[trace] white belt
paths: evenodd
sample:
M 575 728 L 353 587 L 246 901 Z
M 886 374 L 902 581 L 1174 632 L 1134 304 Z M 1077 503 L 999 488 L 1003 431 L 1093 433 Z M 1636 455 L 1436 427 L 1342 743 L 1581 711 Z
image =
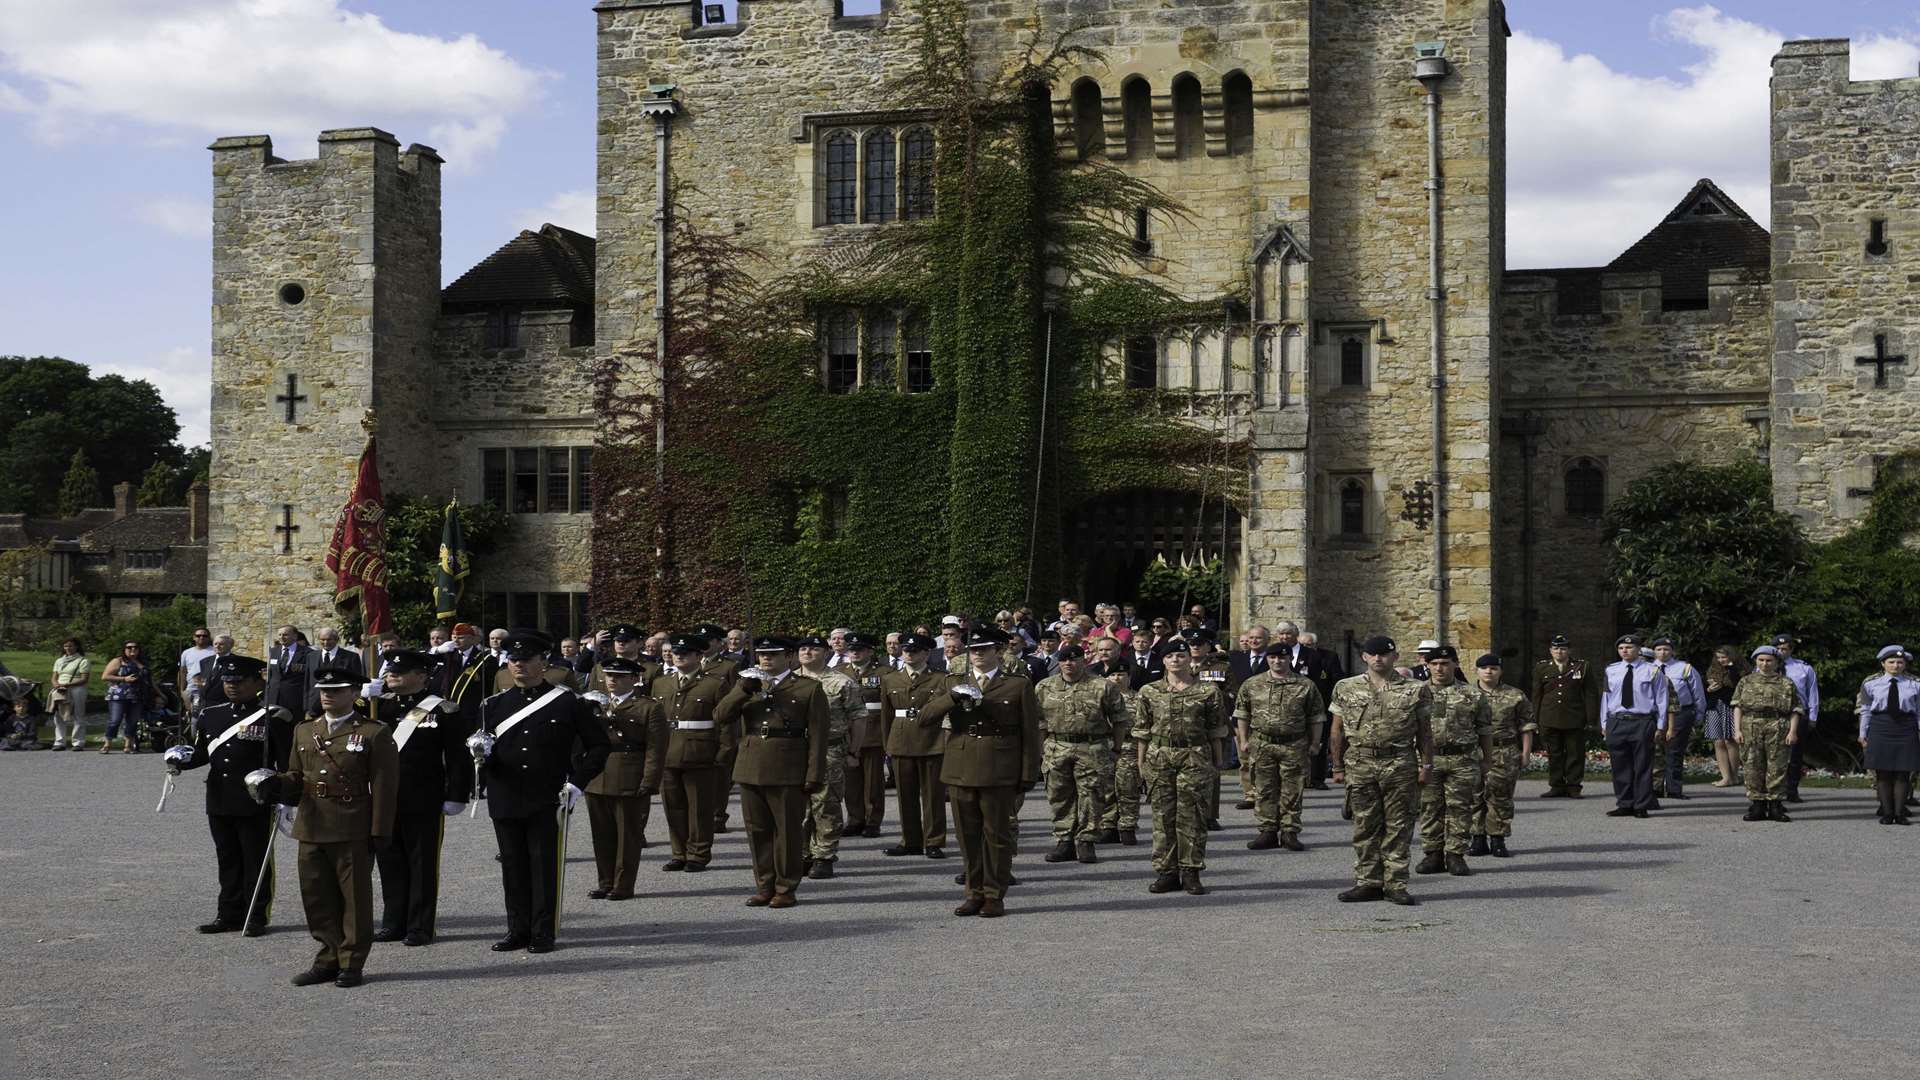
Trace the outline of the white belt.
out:
M 674 729 L 683 730 L 710 730 L 716 728 L 716 722 L 710 721 L 675 721 L 671 725 Z
M 881 711 L 882 707 L 881 703 L 869 703 L 865 705 L 866 710 L 874 712 Z

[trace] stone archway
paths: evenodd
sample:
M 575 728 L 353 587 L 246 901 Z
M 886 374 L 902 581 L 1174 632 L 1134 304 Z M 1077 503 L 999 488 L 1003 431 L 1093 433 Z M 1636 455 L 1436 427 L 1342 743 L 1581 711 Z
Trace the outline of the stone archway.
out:
M 1099 602 L 1135 603 L 1142 574 L 1159 557 L 1177 566 L 1221 557 L 1226 565 L 1228 581 L 1232 579 L 1239 558 L 1242 532 L 1239 512 L 1216 496 L 1204 500 L 1198 493 L 1160 489 L 1130 489 L 1093 499 L 1081 505 L 1068 520 L 1067 533 L 1070 557 L 1068 582 L 1077 584 L 1077 594 L 1088 605 Z M 1217 597 L 1195 598 L 1211 609 L 1222 606 Z M 1215 611 L 1214 615 L 1225 626 L 1225 612 Z

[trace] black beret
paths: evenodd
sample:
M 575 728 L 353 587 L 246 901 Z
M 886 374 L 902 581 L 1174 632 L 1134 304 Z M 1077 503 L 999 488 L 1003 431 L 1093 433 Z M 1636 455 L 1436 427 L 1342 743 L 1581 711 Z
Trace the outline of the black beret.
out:
M 1278 655 L 1285 656 L 1291 656 L 1293 647 L 1282 643 L 1275 642 L 1268 645 L 1264 651 L 1264 655 L 1269 657 Z
M 1492 653 L 1489 653 L 1481 655 L 1476 662 L 1476 667 L 1482 668 L 1489 667 L 1493 667 L 1498 668 L 1503 666 L 1500 657 Z
M 1458 654 L 1456 649 L 1449 645 L 1439 645 L 1428 649 L 1425 655 L 1428 661 L 1443 660 L 1458 662 Z
M 386 655 L 388 670 L 400 674 L 428 672 L 433 670 L 438 664 L 431 654 L 420 650 L 398 649 Z
M 1641 643 L 1640 636 L 1630 633 L 1622 635 L 1616 639 L 1616 646 L 1624 644 L 1638 647 Z
M 1216 636 L 1214 632 L 1203 627 L 1193 627 L 1183 632 L 1182 636 L 1188 647 L 1201 642 L 1206 642 L 1210 643 L 1216 641 Z
M 1362 642 L 1360 646 L 1362 653 L 1375 656 L 1397 653 L 1397 647 L 1393 639 L 1384 635 L 1374 635 Z
M 1039 635 L 1040 639 L 1044 640 L 1049 639 L 1059 640 L 1061 637 L 1059 630 L 1053 627 L 1049 627 L 1042 630 Z
M 1086 655 L 1084 647 L 1079 645 L 1066 645 L 1057 652 L 1057 658 L 1061 660 L 1083 660 Z
M 268 665 L 263 661 L 256 658 L 234 654 L 230 654 L 217 660 L 215 668 L 217 678 L 223 681 L 234 681 L 262 677 Z

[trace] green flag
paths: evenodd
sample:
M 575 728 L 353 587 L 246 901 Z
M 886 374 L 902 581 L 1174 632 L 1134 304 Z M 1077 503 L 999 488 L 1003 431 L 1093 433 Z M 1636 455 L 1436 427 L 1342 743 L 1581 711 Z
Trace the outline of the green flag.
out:
M 435 596 L 436 618 L 444 620 L 458 618 L 457 608 L 470 568 L 457 509 L 457 500 L 448 504 L 445 510 L 443 531 L 435 580 Z

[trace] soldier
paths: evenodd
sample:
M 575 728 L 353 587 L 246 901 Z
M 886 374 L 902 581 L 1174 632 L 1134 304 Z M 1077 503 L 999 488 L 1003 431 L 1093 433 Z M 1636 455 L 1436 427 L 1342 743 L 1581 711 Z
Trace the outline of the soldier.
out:
M 927 666 L 936 642 L 920 633 L 900 634 L 901 667 L 881 680 L 882 727 L 885 750 L 893 762 L 902 835 L 900 843 L 885 849 L 884 854 L 897 857 L 922 854 L 933 859 L 945 858 L 947 794 L 940 777 L 946 733 L 938 723 L 925 720 L 924 710 L 935 697 L 945 694 L 947 677 Z
M 486 796 L 501 856 L 507 935 L 490 946 L 496 953 L 523 949 L 535 954 L 553 951 L 558 920 L 561 815 L 571 812 L 586 786 L 602 771 L 608 754 L 607 737 L 591 706 L 566 687 L 547 681 L 549 640 L 536 630 L 511 630 L 501 646 L 515 687 L 486 699 L 480 729 L 468 744 L 483 765 Z
M 263 862 L 270 857 L 275 811 L 254 800 L 243 780 L 256 769 L 281 770 L 287 766 L 295 720 L 286 709 L 263 703 L 265 661 L 231 654 L 215 669 L 227 701 L 204 709 L 195 724 L 193 745 L 171 747 L 164 757 L 169 774 L 211 765 L 206 781 L 206 813 L 215 848 L 219 882 L 215 919 L 196 928 L 200 933 L 211 934 L 241 930 L 252 900 L 253 918 L 244 925 L 245 937 L 264 935 L 273 895 L 273 872 L 262 875 Z M 260 896 L 252 898 L 257 882 Z
M 885 803 L 885 755 L 881 716 L 881 679 L 889 671 L 883 659 L 876 655 L 876 638 L 871 634 L 849 631 L 843 635 L 842 642 L 845 659 L 836 669 L 853 679 L 862 697 L 863 707 L 848 733 L 846 786 L 847 830 L 869 838 L 880 837 Z
M 596 653 L 586 688 L 591 691 L 604 691 L 608 689 L 605 677 L 607 660 L 618 657 L 628 660 L 639 668 L 636 692 L 644 694 L 654 678 L 661 673 L 662 667 L 643 656 L 646 634 L 633 624 L 622 623 L 610 628 L 611 654 L 606 657 Z
M 932 699 L 920 712 L 921 722 L 939 725 L 948 731 L 940 774 L 953 802 L 963 858 L 966 898 L 954 911 L 955 916 L 1004 916 L 1004 893 L 1012 881 L 1015 820 L 1023 794 L 1037 784 L 1041 754 L 1037 705 L 1030 682 L 998 671 L 1003 639 L 994 627 L 983 625 L 972 628 L 966 644 L 969 672 L 949 676 L 947 692 Z
M 1620 637 L 1615 644 L 1620 660 L 1605 669 L 1600 721 L 1609 754 L 1616 805 L 1606 816 L 1646 818 L 1653 807 L 1652 780 L 1652 750 L 1659 733 L 1665 729 L 1673 686 L 1657 666 L 1639 660 L 1640 639 L 1631 634 Z
M 1208 893 L 1199 876 L 1205 865 L 1208 802 L 1224 762 L 1224 743 L 1230 732 L 1224 696 L 1216 685 L 1197 680 L 1192 659 L 1185 650 L 1174 648 L 1165 653 L 1165 677 L 1140 689 L 1133 732 L 1136 743 L 1136 761 L 1153 805 L 1153 867 L 1157 875 L 1148 890 L 1159 895 L 1180 888 L 1192 896 Z
M 704 871 L 711 859 L 716 805 L 722 798 L 724 761 L 732 761 L 734 726 L 718 724 L 714 713 L 727 688 L 726 679 L 731 670 L 708 669 L 703 662 L 706 639 L 697 632 L 680 632 L 670 636 L 667 651 L 672 666 L 653 680 L 649 695 L 662 703 L 670 732 L 663 766 L 661 796 L 670 836 L 671 858 L 660 867 L 665 871 Z
M 1102 830 L 1095 842 L 1117 842 L 1126 846 L 1136 846 L 1139 809 L 1142 798 L 1142 781 L 1133 726 L 1138 713 L 1137 692 L 1131 689 L 1133 672 L 1125 667 L 1108 672 L 1105 679 L 1120 690 L 1126 713 L 1126 727 L 1118 736 L 1113 784 L 1109 789 L 1111 793 L 1102 822 Z
M 639 691 L 650 666 L 623 655 L 613 655 L 597 665 L 598 677 L 605 680 L 607 699 L 599 718 L 609 744 L 605 767 L 584 787 L 598 877 L 597 888 L 589 892 L 589 898 L 617 901 L 632 899 L 651 797 L 659 790 L 668 737 L 667 715 L 659 703 Z
M 1800 737 L 1787 745 L 1788 761 L 1784 801 L 1790 803 L 1802 802 L 1798 787 L 1804 772 L 1803 756 L 1804 750 L 1818 724 L 1820 701 L 1817 673 L 1811 665 L 1795 656 L 1798 643 L 1794 635 L 1782 633 L 1774 636 L 1773 643 L 1781 658 L 1781 672 L 1798 690 L 1804 709 L 1805 722 L 1800 729 Z
M 851 675 L 827 665 L 832 649 L 826 639 L 816 635 L 802 638 L 797 642 L 798 674 L 820 682 L 828 711 L 827 746 L 823 787 L 809 797 L 805 824 L 806 848 L 802 871 L 811 879 L 832 879 L 844 828 L 843 807 L 847 769 L 857 763 L 848 748 L 848 733 L 854 725 L 866 722 L 865 698 Z
M 1672 714 L 1668 724 L 1663 767 L 1657 766 L 1655 798 L 1669 797 L 1680 800 L 1689 798 L 1683 791 L 1685 754 L 1697 719 L 1704 716 L 1707 700 L 1704 681 L 1691 664 L 1676 657 L 1672 638 L 1659 637 L 1652 644 L 1656 664 L 1668 678 L 1675 690 L 1671 700 Z
M 1417 903 L 1407 889 L 1411 837 L 1419 784 L 1430 780 L 1435 744 L 1431 727 L 1432 689 L 1427 683 L 1402 675 L 1396 670 L 1397 649 L 1392 639 L 1378 634 L 1361 643 L 1365 672 L 1337 683 L 1332 703 L 1331 758 L 1342 765 L 1334 779 L 1348 784 L 1353 815 L 1356 885 L 1338 896 L 1342 902 L 1368 902 L 1383 899 L 1405 906 Z
M 259 797 L 298 807 L 292 834 L 299 843 L 298 874 L 309 930 L 321 946 L 310 968 L 291 979 L 296 987 L 330 981 L 343 988 L 362 984 L 364 963 L 371 951 L 373 926 L 372 895 L 373 856 L 390 844 L 398 783 L 398 752 L 390 729 L 355 712 L 355 692 L 362 684 L 355 671 L 323 667 L 312 674 L 322 715 L 295 728 L 287 766 L 283 771 L 259 770 L 248 775 Z
M 1240 754 L 1251 769 L 1258 835 L 1246 845 L 1251 850 L 1283 849 L 1305 851 L 1299 839 L 1303 791 L 1310 759 L 1320 751 L 1326 705 L 1314 683 L 1293 669 L 1291 644 L 1274 643 L 1262 649 L 1265 668 L 1242 683 L 1234 710 Z
M 1215 632 L 1197 624 L 1183 633 L 1185 647 L 1192 661 L 1191 671 L 1196 681 L 1215 689 L 1220 697 L 1220 716 L 1223 723 L 1230 724 L 1239 683 L 1229 656 L 1215 649 Z M 1217 831 L 1223 827 L 1219 819 L 1221 796 L 1220 776 L 1216 772 L 1209 792 L 1205 825 L 1209 831 Z
M 796 676 L 791 668 L 795 649 L 790 639 L 764 635 L 754 640 L 755 667 L 737 673 L 735 684 L 716 709 L 716 719 L 725 725 L 740 720 L 743 736 L 732 770 L 741 791 L 743 821 L 751 850 L 756 891 L 746 902 L 749 907 L 789 908 L 795 905 L 807 840 L 802 831 L 809 796 L 824 791 L 829 720 L 826 696 L 819 681 Z
M 1478 688 L 1457 681 L 1458 655 L 1453 646 L 1437 645 L 1427 652 L 1431 700 L 1429 722 L 1433 743 L 1433 764 L 1422 782 L 1419 821 L 1424 857 L 1415 872 L 1428 875 L 1443 870 L 1454 876 L 1468 876 L 1471 872 L 1466 862 L 1475 791 L 1484 781 L 1486 763 L 1492 758 L 1490 706 L 1486 697 Z
M 389 657 L 384 693 L 363 702 L 364 715 L 390 728 L 398 757 L 398 775 L 392 842 L 376 856 L 383 902 L 382 925 L 372 939 L 378 942 L 399 941 L 415 947 L 431 943 L 435 932 L 439 869 L 445 818 L 462 812 L 472 796 L 473 771 L 466 741 L 471 732 L 455 703 L 426 691 L 436 661 L 424 651 L 398 650 Z
M 1750 804 L 1742 820 L 1791 822 L 1782 804 L 1787 790 L 1789 750 L 1799 742 L 1806 708 L 1799 689 L 1782 671 L 1782 652 L 1775 646 L 1761 645 L 1751 654 L 1756 670 L 1737 684 L 1732 698 L 1735 738 L 1743 750 L 1746 791 Z
M 1593 678 L 1587 661 L 1572 658 L 1568 637 L 1557 634 L 1550 643 L 1550 658 L 1535 665 L 1530 696 L 1548 761 L 1548 789 L 1541 798 L 1582 798 L 1587 731 L 1597 723 L 1603 679 Z
M 1910 825 L 1910 812 L 1905 802 L 1911 792 L 1913 772 L 1920 769 L 1920 731 L 1915 722 L 1920 713 L 1920 688 L 1907 670 L 1911 658 L 1902 645 L 1894 644 L 1883 647 L 1876 656 L 1882 665 L 1882 673 L 1863 680 L 1856 698 L 1856 711 L 1859 718 L 1858 741 L 1864 751 L 1864 766 L 1875 773 L 1875 786 L 1878 802 L 1878 822 L 1883 825 Z
M 705 643 L 699 669 L 720 679 L 723 693 L 732 687 L 735 674 L 742 665 L 727 655 L 728 630 L 715 623 L 704 623 L 694 629 Z M 712 809 L 712 828 L 715 833 L 727 833 L 728 808 L 734 793 L 735 783 L 730 772 L 740 733 L 737 729 L 730 732 L 731 737 L 721 746 L 719 785 Z
M 1086 865 L 1097 861 L 1095 841 L 1110 793 L 1106 785 L 1119 738 L 1131 725 L 1117 687 L 1090 674 L 1082 646 L 1066 646 L 1059 652 L 1059 672 L 1041 681 L 1034 691 L 1044 737 L 1042 767 L 1051 814 L 1054 848 L 1044 859 L 1049 862 L 1077 861 Z
M 1468 854 L 1509 857 L 1506 841 L 1510 836 L 1514 809 L 1513 796 L 1517 778 L 1532 750 L 1532 740 L 1537 729 L 1531 701 L 1522 691 L 1501 681 L 1502 662 L 1497 655 L 1489 653 L 1477 659 L 1478 689 L 1486 696 L 1490 713 L 1491 752 L 1475 791 L 1471 829 L 1473 837 Z

